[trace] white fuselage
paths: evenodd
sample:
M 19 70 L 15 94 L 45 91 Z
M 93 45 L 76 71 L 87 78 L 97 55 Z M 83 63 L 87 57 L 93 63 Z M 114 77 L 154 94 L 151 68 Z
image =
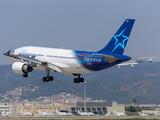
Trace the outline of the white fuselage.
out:
M 32 113 L 28 112 L 24 112 L 23 114 L 22 112 L 23 116 L 32 116 Z
M 30 46 L 28 47 L 23 47 L 19 48 L 14 51 L 14 54 L 18 54 L 16 55 L 23 57 L 27 57 L 33 59 L 40 60 L 38 61 L 50 63 L 50 65 L 54 64 L 55 65 L 60 66 L 64 69 L 61 71 L 57 71 L 67 75 L 71 75 L 71 77 L 74 70 L 74 74 L 85 73 L 89 73 L 94 72 L 84 68 L 79 62 L 76 58 L 74 51 L 65 49 L 57 49 L 53 48 L 37 47 Z M 41 70 L 45 70 L 45 67 L 41 65 L 34 67 L 34 69 Z M 19 60 L 11 58 L 13 62 L 15 62 L 19 61 Z
M 89 115 L 88 112 L 83 112 L 78 110 L 78 114 L 82 116 L 88 116 Z
M 117 113 L 114 115 L 119 116 L 126 116 L 126 114 L 122 113 Z
M 144 114 L 139 112 L 139 115 L 142 116 L 148 116 L 148 114 Z
M 72 114 L 69 112 L 62 112 L 58 110 L 56 110 L 56 114 L 60 116 L 68 116 Z
M 39 110 L 38 114 L 41 116 L 52 116 L 53 114 L 49 112 L 42 112 Z

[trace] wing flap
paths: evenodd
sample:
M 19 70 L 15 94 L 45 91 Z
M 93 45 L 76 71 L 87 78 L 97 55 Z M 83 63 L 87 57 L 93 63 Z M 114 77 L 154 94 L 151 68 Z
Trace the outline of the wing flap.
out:
M 55 70 L 56 71 L 64 74 L 65 75 L 70 76 L 74 75 L 70 72 L 70 66 L 67 65 L 63 63 L 51 62 L 53 63 L 47 63 L 53 65 L 51 66 L 50 67 L 50 68 Z
M 49 68 L 57 72 L 63 73 L 63 69 L 65 69 L 70 68 L 70 67 L 62 63 L 52 62 L 48 62 L 47 65 Z
M 61 70 L 60 67 L 50 63 L 47 63 L 48 68 L 49 68 L 57 72 L 63 73 L 62 72 Z

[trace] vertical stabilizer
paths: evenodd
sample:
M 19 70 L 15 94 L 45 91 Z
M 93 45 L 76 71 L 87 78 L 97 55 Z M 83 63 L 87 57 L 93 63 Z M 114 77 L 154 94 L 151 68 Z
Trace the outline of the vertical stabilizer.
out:
M 104 48 L 97 52 L 104 53 L 120 54 L 123 54 L 125 48 L 128 40 L 129 38 L 129 36 L 131 32 L 135 19 L 126 19 L 124 22 L 112 38 L 109 42 Z

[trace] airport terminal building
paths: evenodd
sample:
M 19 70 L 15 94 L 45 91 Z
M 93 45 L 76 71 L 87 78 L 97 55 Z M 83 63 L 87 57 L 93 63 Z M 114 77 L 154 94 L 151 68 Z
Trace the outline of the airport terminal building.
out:
M 77 103 L 75 107 L 71 107 L 71 112 L 75 114 L 76 114 L 79 108 L 80 111 L 93 112 L 95 114 L 102 114 L 111 113 L 115 110 L 118 112 L 123 112 L 121 113 L 125 112 L 125 106 L 123 105 L 118 105 L 117 102 L 89 102 L 83 103 L 85 102 L 80 102 L 78 103 Z
M 29 112 L 33 114 L 34 115 L 38 113 L 38 111 L 45 112 L 49 112 L 53 114 L 57 113 L 55 111 L 56 109 L 60 110 L 64 110 L 71 111 L 71 113 L 76 114 L 77 114 L 78 108 L 80 111 L 93 112 L 95 114 L 104 114 L 113 112 L 115 109 L 118 112 L 124 112 L 125 110 L 125 106 L 123 105 L 119 105 L 115 102 L 85 102 L 87 103 L 82 102 L 78 102 L 77 104 L 76 102 L 76 106 L 69 106 L 57 105 L 55 104 L 49 105 L 29 104 L 19 104 L 15 105 L 7 104 L 0 104 L 0 113 L 5 110 L 5 111 L 13 114 L 14 115 L 21 115 L 21 112 Z

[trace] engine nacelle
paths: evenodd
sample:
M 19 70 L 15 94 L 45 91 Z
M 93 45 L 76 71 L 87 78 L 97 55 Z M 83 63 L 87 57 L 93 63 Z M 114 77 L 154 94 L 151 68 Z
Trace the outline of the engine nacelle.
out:
M 14 73 L 20 74 L 24 74 L 32 71 L 34 69 L 32 67 L 27 64 L 20 62 L 14 62 L 12 66 L 12 69 Z

